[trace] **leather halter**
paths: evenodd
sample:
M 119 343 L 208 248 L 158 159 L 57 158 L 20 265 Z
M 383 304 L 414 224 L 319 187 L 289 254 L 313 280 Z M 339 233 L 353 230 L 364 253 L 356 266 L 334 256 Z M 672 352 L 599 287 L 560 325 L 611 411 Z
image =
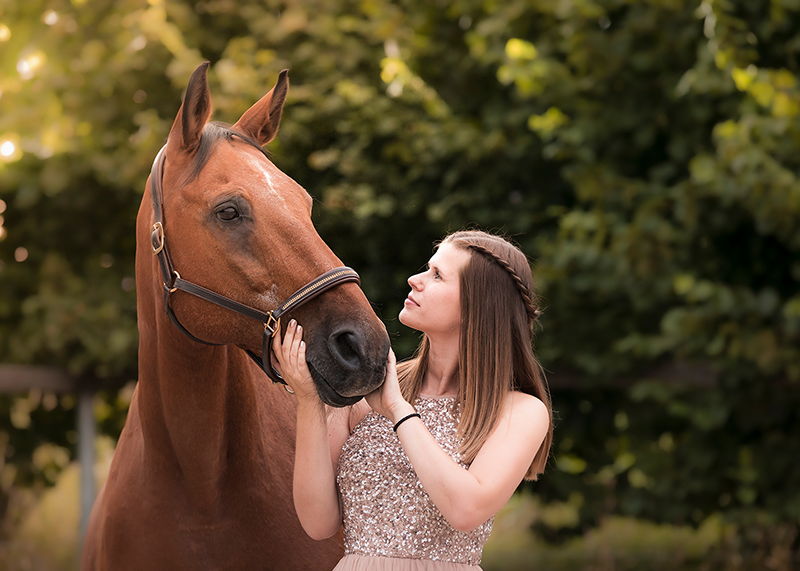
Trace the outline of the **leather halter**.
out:
M 360 278 L 354 270 L 348 267 L 338 267 L 324 273 L 295 292 L 276 308 L 266 312 L 244 305 L 186 280 L 182 279 L 174 267 L 168 251 L 164 229 L 163 216 L 162 187 L 165 159 L 165 145 L 156 156 L 151 172 L 151 189 L 155 222 L 152 227 L 151 242 L 153 252 L 157 257 L 162 274 L 164 294 L 164 309 L 170 320 L 182 333 L 194 341 L 207 345 L 220 345 L 199 339 L 187 330 L 179 321 L 169 303 L 171 294 L 180 290 L 235 312 L 260 321 L 264 326 L 261 357 L 249 350 L 245 350 L 274 383 L 281 383 L 291 392 L 286 383 L 272 365 L 269 340 L 280 332 L 280 319 L 284 315 L 339 284 L 350 282 L 360 283 Z

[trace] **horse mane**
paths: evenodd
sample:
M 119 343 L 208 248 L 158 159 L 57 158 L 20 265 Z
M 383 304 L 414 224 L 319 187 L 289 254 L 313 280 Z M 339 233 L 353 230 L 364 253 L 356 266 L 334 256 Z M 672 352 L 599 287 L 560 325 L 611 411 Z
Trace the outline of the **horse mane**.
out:
M 269 156 L 264 148 L 253 138 L 236 130 L 229 124 L 222 122 L 209 122 L 202 131 L 200 141 L 197 150 L 190 166 L 189 172 L 180 186 L 184 186 L 189 183 L 197 177 L 210 159 L 219 143 L 224 140 L 231 141 L 235 138 L 239 139 L 244 142 L 257 149 L 269 159 Z

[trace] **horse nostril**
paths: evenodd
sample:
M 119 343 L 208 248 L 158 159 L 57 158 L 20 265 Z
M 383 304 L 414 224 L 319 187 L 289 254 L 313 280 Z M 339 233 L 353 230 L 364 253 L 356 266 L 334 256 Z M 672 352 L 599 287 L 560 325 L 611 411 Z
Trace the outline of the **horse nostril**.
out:
M 328 340 L 328 344 L 331 355 L 345 368 L 353 370 L 360 368 L 362 360 L 362 353 L 359 341 L 357 336 L 353 331 L 344 330 L 332 334 Z

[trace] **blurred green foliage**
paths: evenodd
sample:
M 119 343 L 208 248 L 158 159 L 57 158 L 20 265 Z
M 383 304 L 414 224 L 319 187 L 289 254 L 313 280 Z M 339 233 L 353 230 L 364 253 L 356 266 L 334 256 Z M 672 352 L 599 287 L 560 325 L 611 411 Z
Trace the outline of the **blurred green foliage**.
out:
M 523 493 L 515 495 L 496 517 L 491 537 L 486 546 L 481 566 L 488 571 L 522 571 L 544 568 L 562 571 L 619 570 L 700 570 L 742 568 L 757 568 L 765 562 L 754 557 L 747 561 L 739 557 L 739 565 L 731 565 L 737 558 L 735 528 L 717 515 L 709 517 L 696 528 L 689 526 L 658 524 L 629 517 L 611 516 L 584 535 L 556 545 L 543 540 L 543 535 L 531 530 L 543 526 L 553 528 L 574 523 L 578 518 L 576 497 L 566 502 L 553 502 L 543 504 L 530 494 Z
M 797 179 L 800 162 L 800 4 L 795 0 L 739 1 L 619 0 L 294 1 L 66 0 L 0 2 L 0 362 L 51 364 L 92 379 L 135 380 L 137 334 L 133 280 L 134 219 L 150 163 L 169 130 L 190 72 L 209 59 L 215 118 L 232 122 L 289 67 L 292 85 L 279 137 L 270 147 L 275 163 L 316 197 L 316 227 L 341 259 L 361 272 L 364 289 L 391 332 L 398 355 L 407 357 L 418 339 L 395 321 L 407 288 L 405 278 L 424 264 L 434 242 L 449 231 L 472 225 L 512 235 L 530 256 L 546 307 L 536 347 L 550 376 L 558 418 L 551 469 L 533 488 L 548 501 L 577 502 L 575 522 L 540 529 L 550 542 L 566 541 L 614 514 L 696 526 L 718 512 L 750 530 L 800 523 L 800 417 L 800 186 Z M 70 409 L 61 399 L 45 415 L 41 405 L 24 416 L 17 401 L 28 396 L 0 398 L 0 429 L 15 472 L 1 482 L 47 480 L 31 459 L 36 448 L 52 441 L 72 452 Z M 125 400 L 110 393 L 103 427 L 112 436 L 119 432 Z M 682 374 L 659 374 L 671 364 Z
M 72 462 L 62 468 L 51 486 L 43 490 L 18 487 L 13 488 L 3 528 L 4 537 L 0 545 L 0 567 L 6 571 L 73 571 L 78 568 L 79 558 L 80 502 L 79 491 L 80 467 L 78 462 Z M 117 440 L 105 435 L 97 438 L 95 443 L 96 459 L 94 473 L 99 488 L 106 480 Z M 45 456 L 53 454 L 51 450 L 39 454 Z
M 557 571 L 645 570 L 656 571 L 679 569 L 687 571 L 704 571 L 728 569 L 758 570 L 769 569 L 791 569 L 791 530 L 785 526 L 770 530 L 773 543 L 778 543 L 780 549 L 754 553 L 746 559 L 739 553 L 735 526 L 726 522 L 718 515 L 709 517 L 697 527 L 656 524 L 631 517 L 611 516 L 586 534 L 558 545 L 546 542 L 533 528 L 540 524 L 553 528 L 574 523 L 578 518 L 576 497 L 564 502 L 552 501 L 545 505 L 532 494 L 523 492 L 514 496 L 495 518 L 492 533 L 484 549 L 481 567 L 487 571 L 526 571 L 543 567 Z M 0 544 L 0 567 L 6 571 L 71 571 L 76 569 L 78 558 L 78 489 L 79 465 L 74 461 L 60 472 L 54 485 L 38 495 L 27 489 L 15 489 L 7 518 L 7 537 Z M 109 436 L 101 436 L 96 443 L 98 457 L 94 472 L 100 486 L 106 479 L 114 450 L 114 442 Z

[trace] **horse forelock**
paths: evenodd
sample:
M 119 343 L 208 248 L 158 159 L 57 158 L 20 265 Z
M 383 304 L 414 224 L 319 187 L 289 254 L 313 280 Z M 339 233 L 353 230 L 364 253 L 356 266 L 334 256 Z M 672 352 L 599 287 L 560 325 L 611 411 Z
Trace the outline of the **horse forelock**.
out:
M 234 129 L 231 125 L 221 122 L 209 122 L 205 127 L 202 133 L 198 147 L 190 165 L 188 174 L 180 186 L 182 187 L 188 184 L 194 180 L 208 163 L 210 159 L 220 142 L 227 141 L 231 142 L 235 138 L 257 149 L 269 159 L 269 156 L 264 148 L 253 138 Z

